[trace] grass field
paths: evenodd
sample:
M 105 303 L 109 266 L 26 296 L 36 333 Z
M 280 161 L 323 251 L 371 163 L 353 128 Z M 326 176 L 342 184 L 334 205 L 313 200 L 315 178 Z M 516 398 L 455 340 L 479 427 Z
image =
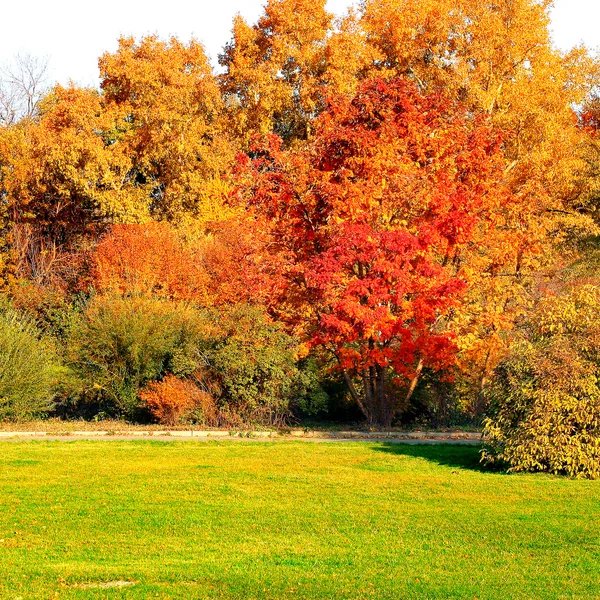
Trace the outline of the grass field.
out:
M 411 446 L 402 444 L 274 442 L 30 442 L 0 444 L 0 599 L 114 599 L 179 598 L 188 600 L 231 598 L 392 599 L 415 598 L 506 599 L 529 598 L 600 598 L 600 482 L 576 481 L 541 475 L 509 475 L 480 470 L 477 446 Z M 120 581 L 136 584 L 125 587 L 107 587 Z

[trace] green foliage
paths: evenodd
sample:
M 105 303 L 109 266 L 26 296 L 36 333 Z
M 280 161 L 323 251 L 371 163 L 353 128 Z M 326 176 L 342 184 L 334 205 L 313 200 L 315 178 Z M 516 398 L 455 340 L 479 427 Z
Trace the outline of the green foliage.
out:
M 214 398 L 222 422 L 278 424 L 284 422 L 291 412 L 295 402 L 301 401 L 306 410 L 316 412 L 323 403 L 322 392 L 312 373 L 298 369 L 296 356 L 297 344 L 278 324 L 272 322 L 262 309 L 243 305 L 221 309 L 201 310 L 179 303 L 148 297 L 97 296 L 93 299 L 72 326 L 68 336 L 68 361 L 87 383 L 87 397 L 95 395 L 100 398 L 100 407 L 108 413 L 134 419 L 146 405 L 140 398 L 140 391 L 148 382 L 161 381 L 167 375 L 194 382 L 207 397 Z
M 295 409 L 303 416 L 315 416 L 323 413 L 327 413 L 330 400 L 329 395 L 325 390 L 323 386 L 324 380 L 324 376 L 315 357 L 310 356 L 299 362 L 300 373 L 304 387 L 304 394 L 298 396 L 295 402 Z
M 600 471 L 600 287 L 586 285 L 561 296 L 549 298 L 542 302 L 529 329 L 529 338 L 514 347 L 511 356 L 498 367 L 489 391 L 490 415 L 485 424 L 485 433 L 488 438 L 488 446 L 482 457 L 489 462 L 506 462 L 512 471 L 545 471 L 579 477 L 599 478 Z
M 455 369 L 454 377 L 450 379 L 445 375 L 425 368 L 415 390 L 400 417 L 400 423 L 413 426 L 444 428 L 455 427 L 473 426 L 477 424 L 477 420 L 464 398 L 470 399 L 465 392 L 465 382 L 460 371 Z
M 69 331 L 68 352 L 69 361 L 87 381 L 89 391 L 99 393 L 107 405 L 108 411 L 122 416 L 133 417 L 140 405 L 137 393 L 146 382 L 159 379 L 169 370 L 171 361 L 178 355 L 178 350 L 190 344 L 190 338 L 197 338 L 195 312 L 187 306 L 150 297 L 128 298 L 113 296 L 95 297 Z
M 17 311 L 3 303 L 0 307 L 0 419 L 20 421 L 40 416 L 50 410 L 53 393 L 59 372 L 59 368 L 57 358 L 48 340 L 42 338 L 38 330 L 32 321 L 20 315 Z
M 201 355 L 205 361 L 204 378 L 212 379 L 220 389 L 219 409 L 234 419 L 238 418 L 246 422 L 259 422 L 267 424 L 281 424 L 290 415 L 294 399 L 305 396 L 307 379 L 298 368 L 296 356 L 297 345 L 296 340 L 282 330 L 280 325 L 271 321 L 262 309 L 245 305 L 205 312 L 206 327 L 201 347 Z

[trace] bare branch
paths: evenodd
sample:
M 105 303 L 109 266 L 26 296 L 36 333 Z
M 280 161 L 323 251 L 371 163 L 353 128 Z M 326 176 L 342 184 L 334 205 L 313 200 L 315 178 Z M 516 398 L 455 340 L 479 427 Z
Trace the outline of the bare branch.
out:
M 48 88 L 48 59 L 36 57 L 26 54 L 18 54 L 11 62 L 0 66 L 0 124 L 10 126 L 23 119 L 30 119 L 34 117 L 37 111 L 40 100 Z

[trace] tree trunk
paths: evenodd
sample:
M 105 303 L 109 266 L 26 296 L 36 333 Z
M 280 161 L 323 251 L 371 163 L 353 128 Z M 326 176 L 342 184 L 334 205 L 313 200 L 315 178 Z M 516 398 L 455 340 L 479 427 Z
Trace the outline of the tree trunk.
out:
M 405 399 L 405 403 L 408 404 L 416 388 L 424 366 L 424 363 L 422 359 L 419 359 L 415 373 L 415 374 L 411 380 L 407 394 Z
M 390 429 L 396 410 L 395 401 L 390 397 L 389 397 L 386 391 L 386 371 L 385 367 L 377 366 L 376 369 L 375 379 L 377 390 L 377 406 L 378 424 L 386 428 Z
M 352 381 L 352 379 L 346 370 L 343 370 L 344 379 L 349 391 L 352 398 L 356 403 L 363 414 L 370 424 L 372 421 L 372 415 L 365 405 L 360 396 L 356 390 Z

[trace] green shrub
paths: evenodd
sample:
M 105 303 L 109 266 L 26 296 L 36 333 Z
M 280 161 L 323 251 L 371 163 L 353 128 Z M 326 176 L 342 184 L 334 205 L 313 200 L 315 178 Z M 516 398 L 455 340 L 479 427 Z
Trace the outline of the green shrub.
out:
M 99 393 L 104 400 L 106 412 L 132 418 L 140 406 L 139 391 L 148 381 L 159 380 L 170 370 L 171 363 L 181 349 L 191 344 L 190 340 L 197 340 L 196 313 L 189 307 L 169 301 L 146 297 L 97 296 L 93 299 L 71 328 L 68 338 L 68 356 L 70 362 L 88 382 L 88 393 Z
M 305 396 L 307 379 L 297 367 L 297 341 L 285 332 L 280 325 L 270 320 L 263 310 L 246 304 L 233 307 L 204 312 L 205 327 L 200 349 L 202 361 L 198 366 L 203 378 L 212 389 L 221 392 L 217 395 L 219 408 L 232 422 L 255 423 L 274 425 L 283 424 L 290 415 L 295 401 Z
M 320 368 L 317 360 L 312 355 L 298 362 L 299 371 L 300 369 L 301 384 L 294 402 L 294 411 L 304 417 L 313 417 L 318 415 L 322 415 L 328 412 L 330 398 L 328 393 L 324 389 L 323 384 L 325 377 Z
M 50 410 L 53 392 L 59 372 L 59 368 L 57 358 L 48 340 L 41 337 L 40 333 L 32 321 L 18 314 L 15 310 L 3 304 L 0 308 L 0 420 L 24 420 L 42 416 Z
M 98 296 L 94 298 L 72 325 L 68 337 L 68 361 L 87 383 L 87 397 L 99 396 L 98 408 L 110 414 L 133 418 L 140 416 L 139 409 L 157 409 L 140 398 L 140 392 L 148 383 L 150 391 L 163 390 L 149 382 L 160 382 L 173 376 L 185 381 L 193 381 L 200 391 L 214 400 L 220 422 L 235 425 L 258 423 L 275 425 L 284 423 L 297 405 L 307 412 L 316 413 L 326 402 L 326 397 L 309 369 L 298 369 L 296 340 L 284 332 L 281 326 L 271 321 L 263 310 L 245 305 L 209 310 L 198 310 L 180 303 L 149 297 Z M 171 404 L 174 393 L 165 400 L 161 395 L 161 402 L 166 406 Z
M 542 302 L 534 320 L 528 329 L 528 338 L 513 348 L 510 357 L 502 363 L 496 371 L 488 394 L 490 402 L 490 414 L 484 425 L 487 444 L 483 458 L 489 462 L 506 463 L 512 471 L 543 471 L 579 477 L 598 478 L 600 474 L 600 290 L 593 286 L 585 286 L 563 296 L 550 298 Z

